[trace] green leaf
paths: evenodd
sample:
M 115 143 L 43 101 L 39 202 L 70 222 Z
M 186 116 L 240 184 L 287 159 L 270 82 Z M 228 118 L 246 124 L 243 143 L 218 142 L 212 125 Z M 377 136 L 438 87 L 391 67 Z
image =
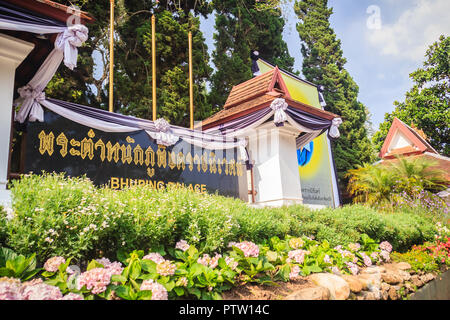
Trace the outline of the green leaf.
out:
M 217 292 L 213 291 L 215 292 L 212 292 L 212 296 L 213 300 L 222 300 L 222 296 Z
M 200 289 L 196 288 L 193 288 L 189 290 L 189 292 L 197 297 L 197 299 L 201 299 L 202 293 Z
M 104 266 L 100 263 L 95 260 L 93 260 L 88 264 L 87 269 L 87 271 L 97 268 L 104 268 Z
M 127 300 L 131 300 L 130 294 L 130 290 L 128 286 L 118 286 L 115 291 L 116 295 L 121 298 Z
M 34 269 L 36 270 L 29 271 L 22 274 L 21 279 L 22 281 L 26 281 L 31 279 L 32 278 L 38 273 L 42 270 L 40 269 Z
M 199 252 L 198 251 L 193 245 L 190 245 L 189 250 L 188 248 L 187 253 L 189 257 L 192 257 Z
M 9 268 L 3 267 L 4 268 L 0 268 L 0 276 L 3 277 L 11 277 L 15 275 L 14 271 L 13 270 Z
M 120 249 L 119 249 L 116 254 L 118 260 L 123 263 L 126 264 L 126 261 L 129 255 L 124 251 L 126 250 Z
M 140 286 L 135 280 L 131 279 L 130 278 L 130 283 L 134 289 L 138 291 L 140 290 Z
M 256 271 L 260 272 L 263 268 L 263 261 L 261 260 L 260 259 L 256 267 Z
M 153 248 L 152 252 L 154 252 L 158 253 L 162 256 L 165 256 L 167 254 L 165 250 L 164 245 L 160 244 Z
M 242 250 L 235 246 L 232 246 L 232 250 L 238 254 L 239 256 L 244 257 L 245 257 L 244 252 Z
M 313 266 L 309 266 L 309 268 L 310 272 L 317 273 L 318 273 L 322 272 L 322 268 L 320 268 L 320 267 L 316 265 L 311 265 Z
M 2 267 L 6 266 L 6 261 L 9 260 L 13 260 L 19 255 L 12 250 L 8 248 L 3 247 L 1 248 L 0 249 L 0 267 Z
M 175 282 L 173 281 L 171 281 L 165 284 L 163 284 L 166 289 L 168 292 L 172 291 L 172 288 L 173 290 L 175 286 Z
M 27 262 L 25 257 L 22 255 L 18 256 L 12 260 L 8 260 L 6 263 L 6 267 L 14 271 L 14 272 L 17 277 L 25 270 L 27 266 Z
M 193 277 L 197 276 L 202 273 L 203 269 L 204 266 L 198 263 L 194 263 L 191 267 L 190 269 L 190 273 L 191 277 Z
M 55 272 L 44 271 L 41 275 L 44 277 L 49 278 L 47 277 L 51 277 L 55 275 Z
M 143 290 L 138 293 L 138 297 L 137 300 L 151 300 L 152 296 L 152 291 L 150 290 Z
M 130 266 L 130 272 L 129 277 L 134 280 L 138 278 L 140 275 L 142 270 L 140 261 L 136 260 L 135 262 L 134 260 Z
M 121 275 L 112 275 L 111 278 L 111 282 L 119 282 L 123 284 L 126 283 L 127 279 L 127 278 Z
M 287 264 L 283 266 L 282 266 L 279 271 L 278 273 L 282 280 L 284 281 L 288 281 L 289 279 L 289 275 L 291 271 L 291 267 Z
M 220 257 L 218 261 L 218 265 L 221 269 L 225 269 L 229 268 L 227 264 L 226 263 L 225 259 L 221 257 L 221 259 Z
M 183 296 L 184 294 L 184 289 L 181 287 L 174 287 L 173 291 L 174 289 L 174 291 L 177 295 L 178 296 Z
M 143 260 L 141 260 L 141 265 L 143 270 L 149 273 L 156 273 L 156 269 L 157 265 L 154 261 L 145 259 Z

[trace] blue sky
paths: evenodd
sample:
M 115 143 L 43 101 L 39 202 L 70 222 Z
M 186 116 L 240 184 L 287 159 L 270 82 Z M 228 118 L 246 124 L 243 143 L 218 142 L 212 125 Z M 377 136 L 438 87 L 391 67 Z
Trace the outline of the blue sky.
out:
M 422 65 L 427 47 L 437 40 L 440 34 L 450 36 L 450 0 L 329 0 L 329 6 L 333 8 L 333 14 L 330 21 L 331 25 L 341 43 L 344 55 L 347 60 L 346 68 L 357 83 L 360 89 L 359 100 L 367 106 L 371 114 L 373 129 L 377 131 L 379 124 L 383 121 L 385 113 L 394 110 L 394 100 L 403 101 L 405 94 L 413 85 L 408 75 Z M 290 54 L 295 58 L 295 69 L 301 71 L 302 59 L 300 49 L 300 41 L 295 26 L 297 19 L 293 11 L 291 2 L 290 6 L 285 6 L 284 15 L 288 19 L 283 36 L 288 45 Z M 201 27 L 207 42 L 210 53 L 214 48 L 212 36 L 214 30 L 214 15 L 206 19 L 201 19 Z

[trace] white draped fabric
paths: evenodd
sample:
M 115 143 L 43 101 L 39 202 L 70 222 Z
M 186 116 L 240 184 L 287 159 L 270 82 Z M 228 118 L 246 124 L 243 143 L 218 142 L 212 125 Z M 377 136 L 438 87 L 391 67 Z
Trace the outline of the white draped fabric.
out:
M 225 150 L 238 148 L 243 161 L 249 160 L 245 147 L 246 148 L 247 143 L 245 139 L 233 139 L 229 137 L 224 138 L 206 133 L 194 131 L 185 128 L 170 126 L 165 119 L 159 119 L 154 122 L 155 130 L 150 130 L 143 124 L 136 127 L 113 123 L 108 121 L 104 121 L 100 119 L 84 115 L 44 99 L 39 103 L 49 110 L 65 118 L 82 125 L 106 132 L 114 132 L 119 133 L 134 132 L 143 130 L 152 138 L 156 140 L 158 144 L 169 146 L 176 144 L 180 139 L 197 147 L 213 150 Z
M 47 34 L 58 33 L 55 43 L 55 47 L 47 57 L 34 76 L 26 86 L 18 89 L 20 98 L 15 101 L 14 106 L 20 106 L 19 110 L 16 114 L 15 120 L 23 123 L 27 118 L 31 121 L 38 121 L 42 122 L 44 114 L 41 103 L 45 102 L 45 95 L 43 91 L 56 72 L 62 61 L 68 68 L 72 70 L 76 67 L 77 63 L 78 48 L 88 39 L 88 28 L 83 25 L 75 25 L 67 27 L 55 26 L 45 26 L 29 23 L 18 22 L 16 21 L 12 22 L 0 17 L 0 29 L 18 31 L 22 31 L 39 34 Z
M 0 29 L 18 31 L 23 31 L 38 34 L 51 34 L 58 33 L 58 36 L 55 42 L 55 50 L 63 51 L 64 55 L 64 62 L 67 67 L 72 70 L 77 66 L 77 57 L 78 49 L 88 38 L 88 27 L 79 24 L 66 27 L 54 26 L 45 26 L 29 23 L 10 21 L 4 18 L 0 18 Z M 60 63 L 56 66 L 58 67 Z
M 287 121 L 290 124 L 295 128 L 301 132 L 306 132 L 307 134 L 303 135 L 302 138 L 297 140 L 297 147 L 300 148 L 304 146 L 321 134 L 323 130 L 312 130 L 303 126 L 297 122 L 290 116 L 286 112 L 288 105 L 283 98 L 276 98 L 272 103 L 270 107 L 271 111 L 266 115 L 257 121 L 249 125 L 244 128 L 234 130 L 227 130 L 226 135 L 228 137 L 244 137 L 250 135 L 252 131 L 261 125 L 274 116 L 274 122 L 276 125 Z M 221 134 L 219 127 L 214 127 L 209 129 L 205 130 L 205 132 L 213 134 Z

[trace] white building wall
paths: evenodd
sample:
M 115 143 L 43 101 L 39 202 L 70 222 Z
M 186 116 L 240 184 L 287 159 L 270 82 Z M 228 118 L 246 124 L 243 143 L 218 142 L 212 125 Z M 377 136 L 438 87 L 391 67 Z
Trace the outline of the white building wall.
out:
M 0 205 L 8 205 L 10 201 L 9 191 L 6 190 L 7 184 L 8 165 L 11 127 L 11 123 L 13 96 L 15 73 L 16 69 L 20 64 L 32 50 L 34 48 L 34 44 L 12 37 L 6 35 L 0 34 Z
M 263 206 L 278 206 L 302 203 L 301 186 L 298 168 L 296 146 L 296 137 L 300 133 L 286 122 L 284 127 L 276 127 L 272 122 L 268 122 L 255 130 L 248 136 L 249 142 L 248 148 L 250 157 L 254 162 L 254 174 L 255 188 L 257 192 L 256 199 L 256 205 Z

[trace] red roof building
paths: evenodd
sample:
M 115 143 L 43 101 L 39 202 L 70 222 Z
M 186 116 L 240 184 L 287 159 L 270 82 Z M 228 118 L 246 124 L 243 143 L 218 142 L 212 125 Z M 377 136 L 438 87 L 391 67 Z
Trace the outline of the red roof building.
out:
M 396 160 L 396 156 L 401 156 L 414 158 L 421 157 L 435 162 L 437 164 L 433 167 L 446 172 L 445 176 L 450 185 L 450 158 L 441 155 L 430 145 L 424 132 L 414 127 L 413 125 L 410 126 L 395 117 L 393 122 L 383 145 L 379 155 L 382 160 L 382 163 L 388 163 Z

